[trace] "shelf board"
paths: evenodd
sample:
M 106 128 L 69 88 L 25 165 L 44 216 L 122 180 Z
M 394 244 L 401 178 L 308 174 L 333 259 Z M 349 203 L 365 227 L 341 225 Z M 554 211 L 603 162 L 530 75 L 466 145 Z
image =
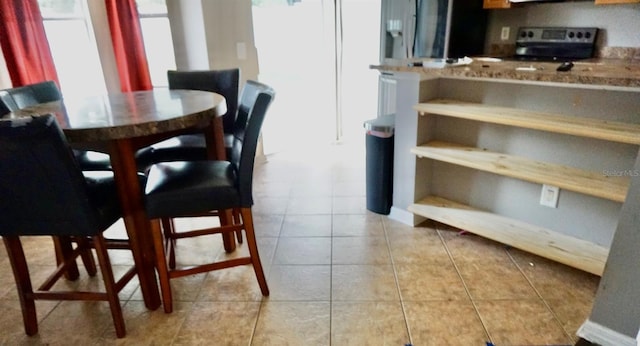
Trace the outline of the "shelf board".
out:
M 422 115 L 427 114 L 435 114 L 478 121 L 546 131 L 631 144 L 640 144 L 640 124 L 636 124 L 603 120 L 599 119 L 556 114 L 481 104 L 439 99 L 415 105 L 414 109 Z
M 433 141 L 410 150 L 419 157 L 424 157 L 501 175 L 519 179 L 535 183 L 553 185 L 567 190 L 598 197 L 618 202 L 624 202 L 630 181 L 628 176 L 607 176 L 602 173 L 583 170 L 571 167 L 537 161 L 515 156 L 492 152 L 483 149 L 438 141 Z
M 436 196 L 430 196 L 410 206 L 408 210 L 413 213 L 470 232 L 561 263 L 601 276 L 606 262 L 609 250 L 599 245 L 590 242 L 516 220 L 477 209 Z

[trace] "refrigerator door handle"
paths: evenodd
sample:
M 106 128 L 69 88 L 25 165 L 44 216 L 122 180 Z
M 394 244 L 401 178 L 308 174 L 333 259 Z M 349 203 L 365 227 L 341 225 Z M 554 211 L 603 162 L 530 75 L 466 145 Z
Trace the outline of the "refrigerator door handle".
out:
M 408 4 L 405 8 L 404 13 L 404 23 L 403 28 L 404 32 L 403 37 L 403 44 L 405 49 L 406 57 L 410 59 L 414 58 L 414 45 L 416 25 L 416 9 L 420 0 L 407 0 Z

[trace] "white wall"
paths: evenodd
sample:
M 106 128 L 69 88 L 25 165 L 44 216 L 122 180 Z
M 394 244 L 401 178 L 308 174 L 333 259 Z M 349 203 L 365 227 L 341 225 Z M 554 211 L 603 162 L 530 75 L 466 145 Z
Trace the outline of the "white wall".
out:
M 175 55 L 176 66 L 178 70 L 200 70 L 209 68 L 208 54 L 208 50 L 202 48 L 206 46 L 206 39 L 202 4 L 201 0 L 175 0 L 166 2 L 169 17 Z
M 190 0 L 172 0 L 167 2 L 178 69 L 213 69 L 240 68 L 242 80 L 257 79 L 259 74 L 257 52 L 254 41 L 251 0 L 220 0 L 212 1 Z
M 205 14 L 205 30 L 207 34 L 207 46 L 209 53 L 209 64 L 212 69 L 220 69 L 240 66 L 242 79 L 257 79 L 258 73 L 258 60 L 254 40 L 251 0 L 217 0 L 217 1 L 203 1 L 203 10 Z

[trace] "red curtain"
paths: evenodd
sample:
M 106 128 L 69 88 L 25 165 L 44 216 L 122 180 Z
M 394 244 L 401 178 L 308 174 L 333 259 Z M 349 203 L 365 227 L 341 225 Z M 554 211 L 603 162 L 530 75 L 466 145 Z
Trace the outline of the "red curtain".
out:
M 46 36 L 40 10 L 36 0 L 1 0 L 0 5 L 0 43 L 14 88 L 15 87 L 51 80 L 55 81 L 59 86 L 58 78 L 48 42 Z
M 105 0 L 111 35 L 120 78 L 121 88 L 123 92 L 152 89 L 150 75 L 146 58 L 139 19 L 137 10 L 135 0 Z

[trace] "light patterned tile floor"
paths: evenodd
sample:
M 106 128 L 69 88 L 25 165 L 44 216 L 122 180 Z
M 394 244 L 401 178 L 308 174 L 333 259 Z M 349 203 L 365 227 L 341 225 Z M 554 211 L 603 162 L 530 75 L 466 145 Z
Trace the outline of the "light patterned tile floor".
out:
M 573 345 L 576 341 L 575 331 L 589 315 L 599 278 L 539 257 L 436 223 L 409 227 L 366 210 L 363 147 L 336 145 L 315 151 L 273 155 L 255 169 L 254 214 L 260 252 L 271 291 L 271 297 L 262 297 L 251 267 L 240 267 L 172 280 L 175 312 L 149 311 L 145 308 L 135 278 L 120 295 L 128 333 L 125 339 L 116 339 L 106 303 L 36 302 L 41 332 L 33 337 L 25 337 L 11 270 L 4 249 L 0 249 L 0 331 L 0 344 L 51 345 L 190 345 L 194 344 L 213 345 L 484 345 L 487 341 L 499 345 Z M 219 237 L 207 237 L 199 241 L 183 240 L 178 241 L 178 263 L 193 264 L 203 257 L 217 258 L 238 256 L 224 253 Z M 34 281 L 45 278 L 54 258 L 51 242 L 48 238 L 26 238 L 25 245 Z M 116 273 L 122 273 L 126 265 L 132 262 L 130 254 L 121 251 L 111 253 Z M 83 273 L 79 282 L 60 284 L 72 287 L 98 287 L 98 278 L 89 278 Z M 213 220 L 188 220 L 180 220 L 178 227 L 190 227 Z M 122 232 L 122 223 L 117 223 L 110 232 Z M 246 245 L 241 245 L 236 251 L 246 253 Z

